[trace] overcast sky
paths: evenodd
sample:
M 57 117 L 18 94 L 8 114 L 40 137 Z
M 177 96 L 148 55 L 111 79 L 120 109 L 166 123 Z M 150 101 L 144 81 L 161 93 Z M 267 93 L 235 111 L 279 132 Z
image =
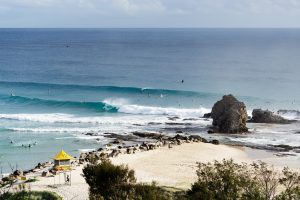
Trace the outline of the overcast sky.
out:
M 300 0 L 0 0 L 0 27 L 101 27 L 300 27 Z

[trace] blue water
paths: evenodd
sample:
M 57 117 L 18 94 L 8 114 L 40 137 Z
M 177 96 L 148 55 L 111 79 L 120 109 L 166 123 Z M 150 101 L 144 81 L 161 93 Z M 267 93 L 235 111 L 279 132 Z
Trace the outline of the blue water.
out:
M 32 163 L 47 160 L 62 148 L 76 156 L 81 150 L 97 148 L 108 141 L 103 136 L 104 132 L 129 133 L 136 130 L 153 131 L 167 130 L 168 126 L 164 124 L 148 126 L 150 122 L 168 122 L 168 116 L 180 116 L 182 120 L 193 117 L 198 117 L 209 111 L 215 101 L 221 98 L 223 94 L 232 93 L 245 102 L 249 111 L 254 108 L 264 108 L 276 111 L 280 109 L 300 110 L 300 90 L 298 89 L 300 81 L 300 29 L 0 29 L 0 163 L 7 172 L 9 163 L 15 164 L 24 169 L 32 167 Z M 256 135 L 240 139 L 244 142 L 271 144 L 287 143 L 296 146 L 300 146 L 300 135 L 293 133 L 300 129 L 297 124 L 286 128 L 276 127 L 259 130 Z M 192 121 L 194 126 L 206 127 L 210 123 L 205 121 Z M 94 132 L 99 134 L 98 139 L 85 136 L 81 133 Z M 21 146 L 36 143 L 32 148 L 25 148 Z M 204 130 L 196 133 L 205 135 Z M 298 119 L 297 115 L 292 117 Z

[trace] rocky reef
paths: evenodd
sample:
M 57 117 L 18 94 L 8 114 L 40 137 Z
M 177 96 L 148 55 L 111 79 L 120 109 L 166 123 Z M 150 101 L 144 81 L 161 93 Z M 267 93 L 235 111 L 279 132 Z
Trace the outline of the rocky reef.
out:
M 209 141 L 197 135 L 182 135 L 178 134 L 173 137 L 159 134 L 143 132 L 134 132 L 134 135 L 144 139 L 151 139 L 154 141 L 148 142 L 144 142 L 128 146 L 124 145 L 121 141 L 117 143 L 114 141 L 103 148 L 100 148 L 97 150 L 89 152 L 81 153 L 79 157 L 79 163 L 81 164 L 87 162 L 93 162 L 98 161 L 102 158 L 106 158 L 115 157 L 121 154 L 133 154 L 139 152 L 148 151 L 156 149 L 165 146 L 171 148 L 176 145 L 180 145 L 186 143 L 201 142 L 205 143 L 209 143 L 217 145 L 219 144 L 219 140 L 213 140 Z

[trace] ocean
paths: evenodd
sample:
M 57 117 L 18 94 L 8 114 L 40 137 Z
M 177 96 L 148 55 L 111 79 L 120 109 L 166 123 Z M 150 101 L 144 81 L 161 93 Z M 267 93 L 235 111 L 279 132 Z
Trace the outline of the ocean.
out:
M 250 115 L 253 108 L 269 109 L 275 112 L 281 109 L 291 110 L 284 115 L 290 119 L 299 120 L 300 100 L 299 84 L 300 80 L 300 29 L 0 29 L 0 166 L 3 172 L 9 172 L 11 164 L 24 170 L 32 168 L 34 163 L 49 161 L 62 148 L 74 156 L 78 156 L 81 152 L 99 148 L 109 142 L 108 138 L 104 137 L 105 133 L 129 134 L 134 131 L 161 132 L 172 135 L 177 127 L 207 138 L 215 138 L 227 143 L 236 143 L 257 146 L 283 144 L 300 147 L 300 123 L 288 125 L 249 125 L 252 134 L 242 135 L 208 135 L 206 128 L 211 124 L 211 120 L 199 118 L 211 110 L 212 105 L 225 94 L 232 94 L 245 103 Z M 175 125 L 169 117 L 179 116 Z M 295 152 L 296 158 L 300 162 L 300 155 Z M 92 132 L 95 136 L 85 135 Z

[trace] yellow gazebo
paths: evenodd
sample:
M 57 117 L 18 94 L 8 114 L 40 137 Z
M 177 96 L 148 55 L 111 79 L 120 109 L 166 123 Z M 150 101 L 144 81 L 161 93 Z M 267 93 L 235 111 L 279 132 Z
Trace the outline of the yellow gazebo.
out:
M 58 171 L 64 171 L 71 170 L 71 160 L 75 159 L 74 158 L 66 153 L 64 150 L 62 150 L 53 158 L 54 160 L 54 169 L 56 169 Z

